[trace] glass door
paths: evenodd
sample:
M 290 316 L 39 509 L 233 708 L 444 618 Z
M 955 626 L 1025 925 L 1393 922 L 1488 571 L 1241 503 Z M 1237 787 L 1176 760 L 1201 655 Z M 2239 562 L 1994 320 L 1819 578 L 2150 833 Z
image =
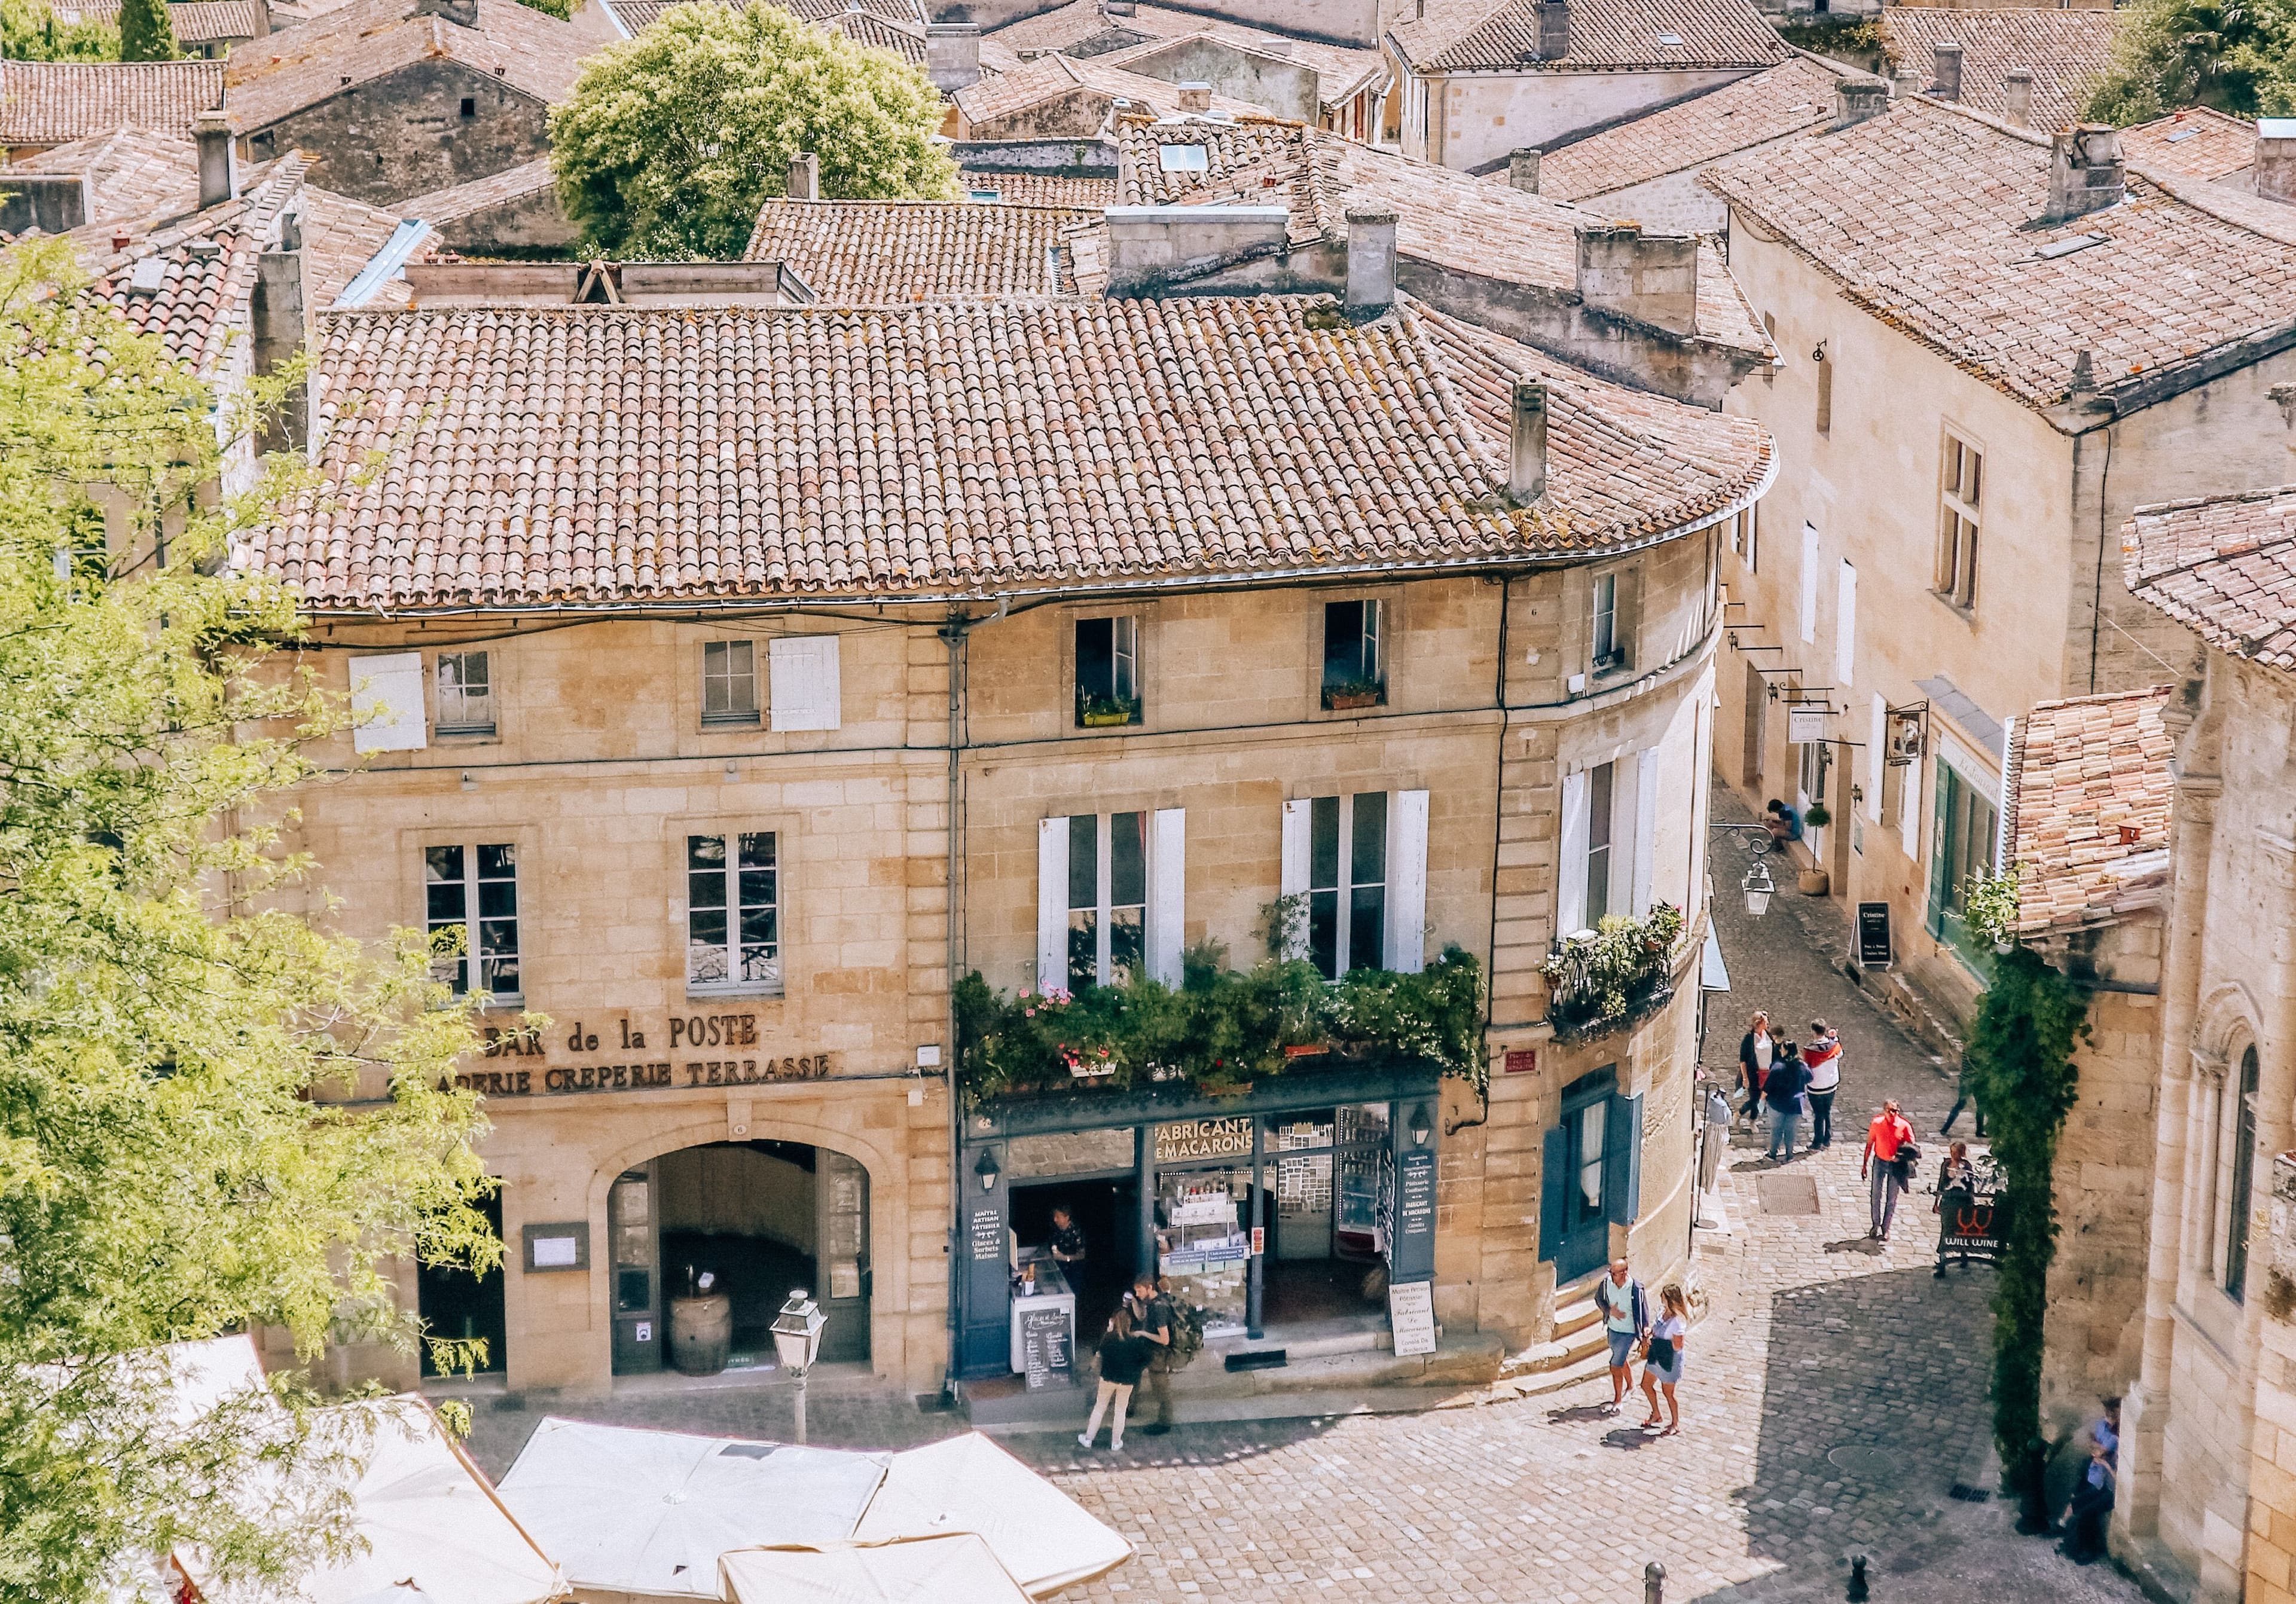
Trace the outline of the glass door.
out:
M 660 1315 L 660 1232 L 652 1165 L 625 1172 L 614 1183 L 609 1197 L 609 1231 L 611 1242 L 612 1369 L 615 1374 L 648 1373 L 662 1370 L 664 1343 Z
M 819 1357 L 826 1362 L 865 1362 L 870 1356 L 869 1319 L 871 1284 L 867 1212 L 869 1183 L 865 1167 L 856 1160 L 826 1149 L 816 1149 L 817 1275 L 820 1284 L 813 1292 L 828 1321 Z

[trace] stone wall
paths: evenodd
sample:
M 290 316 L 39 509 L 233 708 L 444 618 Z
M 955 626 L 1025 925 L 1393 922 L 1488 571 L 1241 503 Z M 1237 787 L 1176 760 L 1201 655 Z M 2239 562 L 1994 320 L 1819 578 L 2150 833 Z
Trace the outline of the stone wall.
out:
M 248 134 L 245 151 L 258 161 L 295 147 L 316 158 L 315 183 L 378 206 L 488 176 L 548 154 L 547 105 L 496 78 L 444 58 L 432 56 L 353 86 Z M 465 99 L 472 103 L 469 117 L 460 110 Z

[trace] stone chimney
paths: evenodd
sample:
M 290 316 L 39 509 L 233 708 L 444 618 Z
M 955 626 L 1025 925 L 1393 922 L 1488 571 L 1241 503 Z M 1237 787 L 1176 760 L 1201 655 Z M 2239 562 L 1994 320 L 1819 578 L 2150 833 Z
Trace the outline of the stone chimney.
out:
M 1697 241 L 1689 235 L 1645 235 L 1637 223 L 1614 223 L 1578 226 L 1576 288 L 1584 305 L 1677 333 L 1693 334 L 1697 328 Z
M 1211 108 L 1211 87 L 1207 82 L 1189 81 L 1177 84 L 1178 105 L 1181 111 L 1190 113 L 1208 113 Z
M 1349 206 L 1344 212 L 1348 229 L 1345 308 L 1352 317 L 1369 318 L 1383 315 L 1394 303 L 1397 287 L 1397 214 L 1391 208 L 1376 206 Z
M 1958 101 L 1962 93 L 1963 72 L 1963 47 L 1954 41 L 1939 41 L 1934 45 L 1932 81 L 1926 92 L 1936 98 L 1948 101 Z
M 1839 131 L 1887 113 L 1890 103 L 1890 85 L 1880 78 L 1846 78 L 1837 80 L 1835 86 L 1835 113 L 1832 129 Z
M 2296 119 L 2259 119 L 2257 124 L 2253 172 L 2256 194 L 2283 203 L 2296 203 Z
M 2116 130 L 2105 125 L 2081 123 L 2058 132 L 2052 138 L 2047 207 L 2041 220 L 2053 225 L 2117 204 L 2126 194 L 2126 169 Z
M 255 0 L 253 9 L 256 37 L 266 37 L 273 29 L 273 20 L 271 13 L 270 0 Z
M 414 0 L 411 15 L 431 15 L 462 27 L 475 29 L 480 27 L 477 0 Z
M 1530 194 L 1538 192 L 1540 167 L 1542 153 L 1538 149 L 1526 148 L 1512 151 L 1509 158 L 1508 176 L 1510 187 Z
M 1513 412 L 1509 464 L 1508 495 L 1518 506 L 1538 503 L 1546 496 L 1547 471 L 1548 396 L 1543 381 L 1518 381 L 1513 385 Z
M 301 219 L 293 213 L 283 218 L 278 245 L 258 254 L 257 279 L 250 302 L 251 350 L 254 370 L 259 376 L 275 372 L 308 348 L 309 328 Z M 257 433 L 259 449 L 307 451 L 309 444 L 309 381 L 283 396 L 278 412 L 263 421 Z
M 231 127 L 225 113 L 219 110 L 201 112 L 195 117 L 194 127 L 199 186 L 199 205 L 201 210 L 234 198 L 238 190 Z
M 785 195 L 791 200 L 820 200 L 819 184 L 819 159 L 816 153 L 801 152 L 791 158 L 785 187 Z
M 1538 59 L 1548 61 L 1561 60 L 1569 54 L 1570 44 L 1570 9 L 1568 0 L 1539 0 L 1536 6 L 1537 45 Z
M 89 180 L 85 173 L 53 175 L 20 173 L 10 170 L 0 183 L 0 234 L 20 234 L 37 231 L 50 234 L 62 234 L 86 224 L 89 215 Z
M 2013 69 L 2006 73 L 2005 81 L 2004 119 L 2019 127 L 2031 127 L 2034 74 L 2028 69 Z
M 937 89 L 948 95 L 979 82 L 981 77 L 980 53 L 980 29 L 976 23 L 931 23 L 926 29 L 925 49 L 927 75 Z

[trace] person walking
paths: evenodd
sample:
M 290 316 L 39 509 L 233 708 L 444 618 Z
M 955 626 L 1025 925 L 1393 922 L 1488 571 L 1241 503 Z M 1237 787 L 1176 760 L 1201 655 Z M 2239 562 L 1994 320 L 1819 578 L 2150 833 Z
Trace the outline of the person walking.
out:
M 1171 1352 L 1175 1322 L 1171 1304 L 1161 1289 L 1159 1277 L 1144 1274 L 1136 1277 L 1125 1305 L 1136 1333 L 1151 1345 L 1144 1383 L 1144 1415 L 1147 1405 L 1153 1405 L 1155 1417 L 1141 1428 L 1145 1435 L 1161 1436 L 1172 1429 L 1173 1413 L 1169 1379 Z
M 1682 1378 L 1689 1311 L 1685 1294 L 1679 1283 L 1669 1283 L 1660 1291 L 1661 1312 L 1646 1344 L 1642 1387 L 1650 1404 L 1650 1418 L 1643 1424 L 1645 1433 L 1658 1428 L 1660 1436 L 1675 1435 L 1681 1429 L 1681 1414 L 1676 1389 Z M 1660 1428 L 1660 1393 L 1671 1419 Z
M 1098 1348 L 1099 1378 L 1096 1396 L 1086 1428 L 1077 1439 L 1081 1447 L 1091 1450 L 1103 1418 L 1111 1409 L 1110 1452 L 1122 1452 L 1128 1403 L 1149 1362 L 1151 1346 L 1145 1338 L 1134 1334 L 1129 1316 L 1119 1307 Z
M 1919 1159 L 1913 1131 L 1901 1114 L 1898 1103 L 1891 1099 L 1871 1123 L 1861 1160 L 1861 1180 L 1869 1181 L 1870 1238 L 1887 1242 L 1898 1200 L 1905 1190 L 1906 1163 Z
M 1816 1150 L 1830 1147 L 1832 1140 L 1832 1108 L 1840 1085 L 1842 1055 L 1838 1032 L 1830 1029 L 1823 1019 L 1811 1021 L 1812 1041 L 1802 1048 L 1800 1057 L 1809 1076 L 1808 1093 L 1811 1111 L 1809 1150 Z
M 1602 1313 L 1608 1344 L 1613 1397 L 1607 1412 L 1616 1412 L 1621 1406 L 1631 1382 L 1630 1366 L 1651 1323 L 1644 1285 L 1631 1275 L 1628 1261 L 1620 1257 L 1611 1262 L 1607 1276 L 1596 1283 L 1593 1298 Z
M 2102 1417 L 2090 1427 L 2091 1457 L 2069 1502 L 2062 1522 L 2066 1533 L 2062 1551 L 2067 1558 L 2083 1566 L 2093 1563 L 2106 1552 L 2105 1525 L 2114 1502 L 2120 1421 L 2120 1398 L 2108 1396 L 2103 1402 Z
M 1977 1180 L 1974 1166 L 1968 1156 L 1967 1143 L 1958 1140 L 1952 1142 L 1940 1165 L 1935 1188 L 1937 1196 L 1931 1208 L 1939 1217 L 1939 1232 L 1935 1276 L 1939 1279 L 1945 1275 L 1948 1240 L 1963 1234 L 1965 1222 L 1974 1206 Z M 1964 1269 L 1968 1263 L 1965 1237 L 1957 1253 L 1957 1261 Z
M 1770 1033 L 1768 1014 L 1759 1011 L 1753 1014 L 1749 1030 L 1742 1036 L 1740 1050 L 1740 1076 L 1744 1096 L 1741 1109 L 1751 1127 L 1758 1121 L 1764 1080 L 1775 1057 L 1775 1043 Z
M 1981 1105 L 1978 1103 L 1965 1062 L 1957 1081 L 1956 1099 L 1940 1127 L 1939 1136 L 1948 1136 L 1964 1107 L 1969 1107 L 1972 1109 L 1977 1140 L 1986 1139 L 1986 1117 Z
M 1765 1079 L 1763 1097 L 1771 1115 L 1771 1133 L 1767 1157 L 1773 1161 L 1790 1162 L 1793 1156 L 1794 1137 L 1805 1106 L 1808 1076 L 1794 1043 L 1786 1041 L 1780 1047 L 1778 1058 Z

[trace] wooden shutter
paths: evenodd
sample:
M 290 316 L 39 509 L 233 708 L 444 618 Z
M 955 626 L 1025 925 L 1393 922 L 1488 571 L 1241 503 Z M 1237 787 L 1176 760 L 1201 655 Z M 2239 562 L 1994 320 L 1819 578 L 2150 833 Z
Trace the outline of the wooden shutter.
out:
M 1561 833 L 1556 884 L 1557 889 L 1556 937 L 1566 937 L 1578 931 L 1585 925 L 1588 842 L 1588 783 L 1586 771 L 1567 773 L 1562 779 Z
M 835 730 L 840 726 L 841 694 L 839 637 L 835 635 L 776 637 L 767 643 L 772 730 L 778 731 Z
M 1605 1121 L 1603 1191 L 1606 1219 L 1613 1224 L 1632 1225 L 1639 1207 L 1639 1174 L 1643 1134 L 1644 1095 L 1613 1096 Z
M 1069 859 L 1070 822 L 1065 815 L 1040 819 L 1038 844 L 1038 896 L 1037 985 L 1038 990 L 1067 988 Z
M 1660 747 L 1644 749 L 1637 757 L 1630 902 L 1631 912 L 1637 919 L 1647 914 L 1652 905 L 1658 806 L 1657 791 L 1660 771 Z
M 1546 1131 L 1543 1136 L 1539 1227 L 1539 1257 L 1543 1262 L 1554 1259 L 1562 1245 L 1570 1203 L 1569 1138 L 1568 1125 L 1558 1125 Z
M 1853 683 L 1857 607 L 1857 573 L 1853 565 L 1846 559 L 1840 561 L 1835 651 L 1837 686 L 1847 687 Z
M 1429 791 L 1418 790 L 1393 792 L 1388 820 L 1387 968 L 1394 972 L 1418 973 L 1424 966 L 1426 882 L 1429 814 Z
M 1280 893 L 1283 897 L 1305 896 L 1308 888 L 1312 825 L 1312 799 L 1302 798 L 1284 801 L 1282 820 Z M 1307 950 L 1305 909 L 1292 925 L 1284 957 L 1305 958 Z
M 1185 941 L 1185 810 L 1172 807 L 1153 812 L 1149 848 L 1150 904 L 1147 912 L 1147 968 L 1150 977 L 1177 989 L 1182 979 L 1182 951 Z
M 361 753 L 423 749 L 428 742 L 422 658 L 419 651 L 352 658 L 349 663 L 352 709 L 357 723 L 354 732 L 355 750 Z
M 1869 821 L 1877 825 L 1882 822 L 1885 781 L 1888 772 L 1886 761 L 1888 728 L 1886 697 L 1876 692 L 1873 697 L 1867 748 L 1866 810 Z

